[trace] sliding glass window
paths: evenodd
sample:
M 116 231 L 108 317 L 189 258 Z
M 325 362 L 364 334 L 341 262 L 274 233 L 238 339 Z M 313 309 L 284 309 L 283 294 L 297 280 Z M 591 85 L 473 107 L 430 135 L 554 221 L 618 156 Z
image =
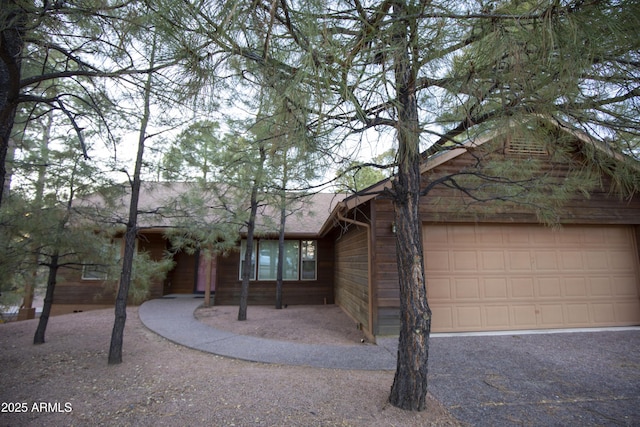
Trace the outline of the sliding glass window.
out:
M 258 280 L 277 280 L 278 247 L 278 241 L 274 240 L 260 240 L 259 247 Z M 299 241 L 285 240 L 284 245 L 283 280 L 298 280 L 299 252 Z
M 283 274 L 283 280 L 316 280 L 317 272 L 317 242 L 314 240 L 285 240 L 284 245 Z M 260 240 L 254 243 L 254 250 L 252 258 L 251 273 L 251 280 L 269 281 L 273 281 L 277 280 L 278 251 L 278 240 Z M 240 278 L 242 277 L 242 270 L 244 267 L 244 256 L 246 252 L 246 240 L 241 241 Z

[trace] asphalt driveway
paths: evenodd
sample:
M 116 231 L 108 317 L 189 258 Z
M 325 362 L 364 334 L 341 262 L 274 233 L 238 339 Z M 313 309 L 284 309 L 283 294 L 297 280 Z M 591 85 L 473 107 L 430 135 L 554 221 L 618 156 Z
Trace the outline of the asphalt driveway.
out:
M 584 332 L 520 335 L 452 337 L 432 337 L 430 341 L 430 360 L 429 389 L 460 421 L 476 426 L 530 425 L 535 426 L 582 426 L 587 425 L 640 426 L 640 330 L 616 330 L 600 332 Z

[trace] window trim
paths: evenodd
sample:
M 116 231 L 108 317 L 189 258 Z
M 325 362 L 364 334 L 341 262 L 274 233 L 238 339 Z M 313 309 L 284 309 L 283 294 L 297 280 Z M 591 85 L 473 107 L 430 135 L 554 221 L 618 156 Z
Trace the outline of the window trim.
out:
M 300 240 L 300 261 L 299 276 L 301 281 L 313 281 L 317 280 L 318 261 L 317 257 L 318 249 L 318 244 L 317 240 Z M 307 259 L 304 258 L 303 252 L 304 242 L 312 242 L 314 247 L 314 251 L 313 258 Z M 304 278 L 303 275 L 304 271 L 303 266 L 305 261 L 308 262 L 312 261 L 314 265 L 313 278 Z
M 316 239 L 285 239 L 285 245 L 289 242 L 293 242 L 297 243 L 297 269 L 295 278 L 291 278 L 283 277 L 283 281 L 292 282 L 298 282 L 303 281 L 308 282 L 313 281 L 317 281 L 318 259 L 317 260 L 318 242 Z M 275 282 L 278 278 L 260 278 L 260 249 L 261 242 L 278 242 L 277 240 L 271 239 L 255 239 L 253 242 L 254 248 L 252 254 L 252 271 L 249 280 L 253 282 Z M 313 242 L 315 250 L 313 259 L 303 259 L 303 246 L 304 242 Z M 241 240 L 240 258 L 238 264 L 238 274 L 239 280 L 242 280 L 242 267 L 246 245 L 246 239 Z M 313 278 L 304 278 L 302 269 L 305 262 L 313 262 L 314 266 L 313 274 Z M 277 250 L 274 255 L 277 257 Z M 276 261 L 276 269 L 277 267 L 277 259 Z
M 101 271 L 97 269 L 95 265 L 91 264 L 92 265 L 83 264 L 82 267 L 81 280 L 86 281 L 104 281 L 108 279 L 108 275 L 107 271 Z M 89 270 L 93 276 L 87 275 Z M 91 269 L 88 267 L 93 267 Z

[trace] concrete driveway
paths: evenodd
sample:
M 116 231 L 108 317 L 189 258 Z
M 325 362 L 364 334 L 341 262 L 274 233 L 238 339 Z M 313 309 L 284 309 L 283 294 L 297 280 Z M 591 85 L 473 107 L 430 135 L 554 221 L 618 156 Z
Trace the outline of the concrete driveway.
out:
M 450 337 L 433 335 L 430 341 L 430 375 L 429 389 L 460 421 L 476 426 L 530 425 L 535 426 L 580 426 L 589 425 L 640 426 L 640 328 L 592 332 L 582 332 L 518 335 Z

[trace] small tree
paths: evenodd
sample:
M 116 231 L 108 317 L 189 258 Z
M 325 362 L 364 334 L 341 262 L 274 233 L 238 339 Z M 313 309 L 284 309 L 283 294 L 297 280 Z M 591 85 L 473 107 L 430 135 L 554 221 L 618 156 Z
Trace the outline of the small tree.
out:
M 81 268 L 85 259 L 97 256 L 102 251 L 103 241 L 101 237 L 96 235 L 94 225 L 87 222 L 74 224 L 71 219 L 73 211 L 72 204 L 76 196 L 85 194 L 95 188 L 101 175 L 96 169 L 87 163 L 83 156 L 75 150 L 76 141 L 71 138 L 54 148 L 50 147 L 46 149 L 44 158 L 36 156 L 31 151 L 24 157 L 20 151 L 17 161 L 15 194 L 2 206 L 3 230 L 2 235 L 8 238 L 4 246 L 10 257 L 2 263 L 3 269 L 9 267 L 17 274 L 28 278 L 30 287 L 36 286 L 32 280 L 41 267 L 46 268 L 46 291 L 43 308 L 34 338 L 34 344 L 45 343 L 45 334 L 53 301 L 58 272 L 61 268 L 74 269 Z M 36 178 L 32 186 L 29 182 L 30 174 L 35 171 Z
M 244 266 L 249 266 L 253 257 L 253 242 L 256 229 L 257 214 L 264 197 L 264 177 L 267 155 L 266 143 L 254 136 L 247 121 L 228 121 L 231 131 L 221 136 L 214 134 L 217 127 L 209 122 L 197 123 L 181 134 L 175 143 L 181 145 L 184 138 L 193 138 L 194 133 L 201 137 L 188 143 L 206 148 L 208 166 L 206 171 L 202 170 L 193 174 L 189 177 L 195 181 L 190 190 L 176 199 L 168 214 L 177 217 L 174 221 L 175 229 L 168 234 L 175 248 L 191 251 L 202 250 L 211 252 L 228 251 L 236 242 L 238 232 L 246 231 L 247 241 Z M 164 164 L 172 167 L 166 172 L 170 176 L 175 176 L 173 170 L 191 162 L 196 165 L 203 151 L 196 150 L 186 155 L 170 152 L 165 158 Z M 246 320 L 247 302 L 249 289 L 250 269 L 245 267 L 242 272 L 242 284 L 241 299 L 238 320 Z M 203 134 L 202 129 L 213 129 L 212 134 Z M 215 182 L 208 181 L 215 176 Z
M 136 153 L 133 174 L 129 176 L 130 194 L 128 210 L 125 226 L 124 241 L 124 249 L 120 277 L 115 304 L 115 318 L 110 342 L 108 364 L 118 364 L 122 362 L 122 350 L 124 329 L 127 315 L 126 310 L 130 290 L 134 273 L 134 260 L 136 252 L 136 242 L 139 230 L 138 225 L 138 207 L 142 181 L 142 169 L 144 165 L 145 145 L 150 138 L 159 134 L 151 131 L 152 126 L 158 123 L 163 131 L 170 127 L 171 117 L 158 117 L 151 112 L 154 106 L 164 107 L 165 98 L 160 94 L 171 89 L 171 82 L 164 77 L 158 70 L 164 67 L 158 65 L 162 54 L 161 46 L 157 29 L 151 25 L 144 32 L 140 32 L 127 41 L 131 49 L 145 51 L 144 60 L 148 62 L 146 67 L 149 71 L 132 86 L 121 86 L 124 91 L 130 90 L 134 100 L 139 102 L 140 112 L 128 111 L 127 121 L 131 123 L 131 118 L 135 117 L 139 126 L 137 133 Z
M 140 17 L 148 14 L 148 9 L 139 7 L 136 2 L 128 2 L 115 6 L 108 2 L 81 5 L 71 2 L 38 2 L 32 3 L 13 0 L 1 0 L 0 5 L 0 36 L 3 41 L 0 45 L 0 185 L 0 205 L 4 197 L 7 155 L 14 127 L 16 114 L 21 106 L 37 111 L 36 105 L 58 111 L 67 119 L 68 127 L 77 134 L 77 149 L 88 157 L 85 136 L 90 128 L 98 129 L 113 105 L 104 101 L 105 90 L 99 83 L 104 80 L 143 74 L 150 70 L 146 67 L 141 70 L 136 68 L 137 55 L 129 55 L 127 51 L 130 47 L 123 39 L 138 31 L 146 31 L 144 20 Z M 69 82 L 65 90 L 51 92 L 50 87 Z M 37 114 L 27 118 L 36 120 Z M 156 70 L 162 67 L 156 63 Z M 102 135 L 109 135 L 108 129 Z
M 227 252 L 236 245 L 238 230 L 247 219 L 242 207 L 244 199 L 228 179 L 225 173 L 228 147 L 237 141 L 230 135 L 224 135 L 219 131 L 220 125 L 216 122 L 205 120 L 193 123 L 177 136 L 162 159 L 164 178 L 172 180 L 183 179 L 189 182 L 185 191 L 168 204 L 163 215 L 171 217 L 173 226 L 166 234 L 174 251 L 184 250 L 189 253 L 198 253 L 204 257 L 206 264 L 210 266 L 213 258 L 218 254 Z M 210 305 L 210 283 L 205 286 L 205 306 Z
M 208 120 L 194 122 L 178 135 L 162 158 L 162 174 L 165 179 L 173 181 L 185 179 L 189 181 L 197 180 L 206 183 L 214 183 L 216 179 L 216 165 L 211 165 L 211 159 L 216 156 L 222 145 L 220 138 L 220 125 L 216 122 Z
M 276 194 L 272 197 L 279 209 L 278 244 L 278 254 L 276 276 L 276 288 L 275 309 L 281 309 L 283 305 L 283 290 L 286 222 L 288 217 L 299 214 L 308 202 L 311 195 L 308 191 L 299 191 L 291 192 L 287 190 L 292 184 L 303 187 L 308 186 L 310 181 L 316 176 L 316 169 L 322 164 L 317 159 L 317 154 L 313 150 L 313 144 L 302 144 L 301 140 L 309 140 L 309 136 L 305 135 L 304 131 L 297 126 L 300 122 L 285 118 L 277 118 L 278 121 L 283 120 L 284 129 L 276 136 L 277 144 L 274 154 L 272 155 L 270 168 L 274 171 L 274 176 L 280 178 L 279 188 L 273 189 Z

